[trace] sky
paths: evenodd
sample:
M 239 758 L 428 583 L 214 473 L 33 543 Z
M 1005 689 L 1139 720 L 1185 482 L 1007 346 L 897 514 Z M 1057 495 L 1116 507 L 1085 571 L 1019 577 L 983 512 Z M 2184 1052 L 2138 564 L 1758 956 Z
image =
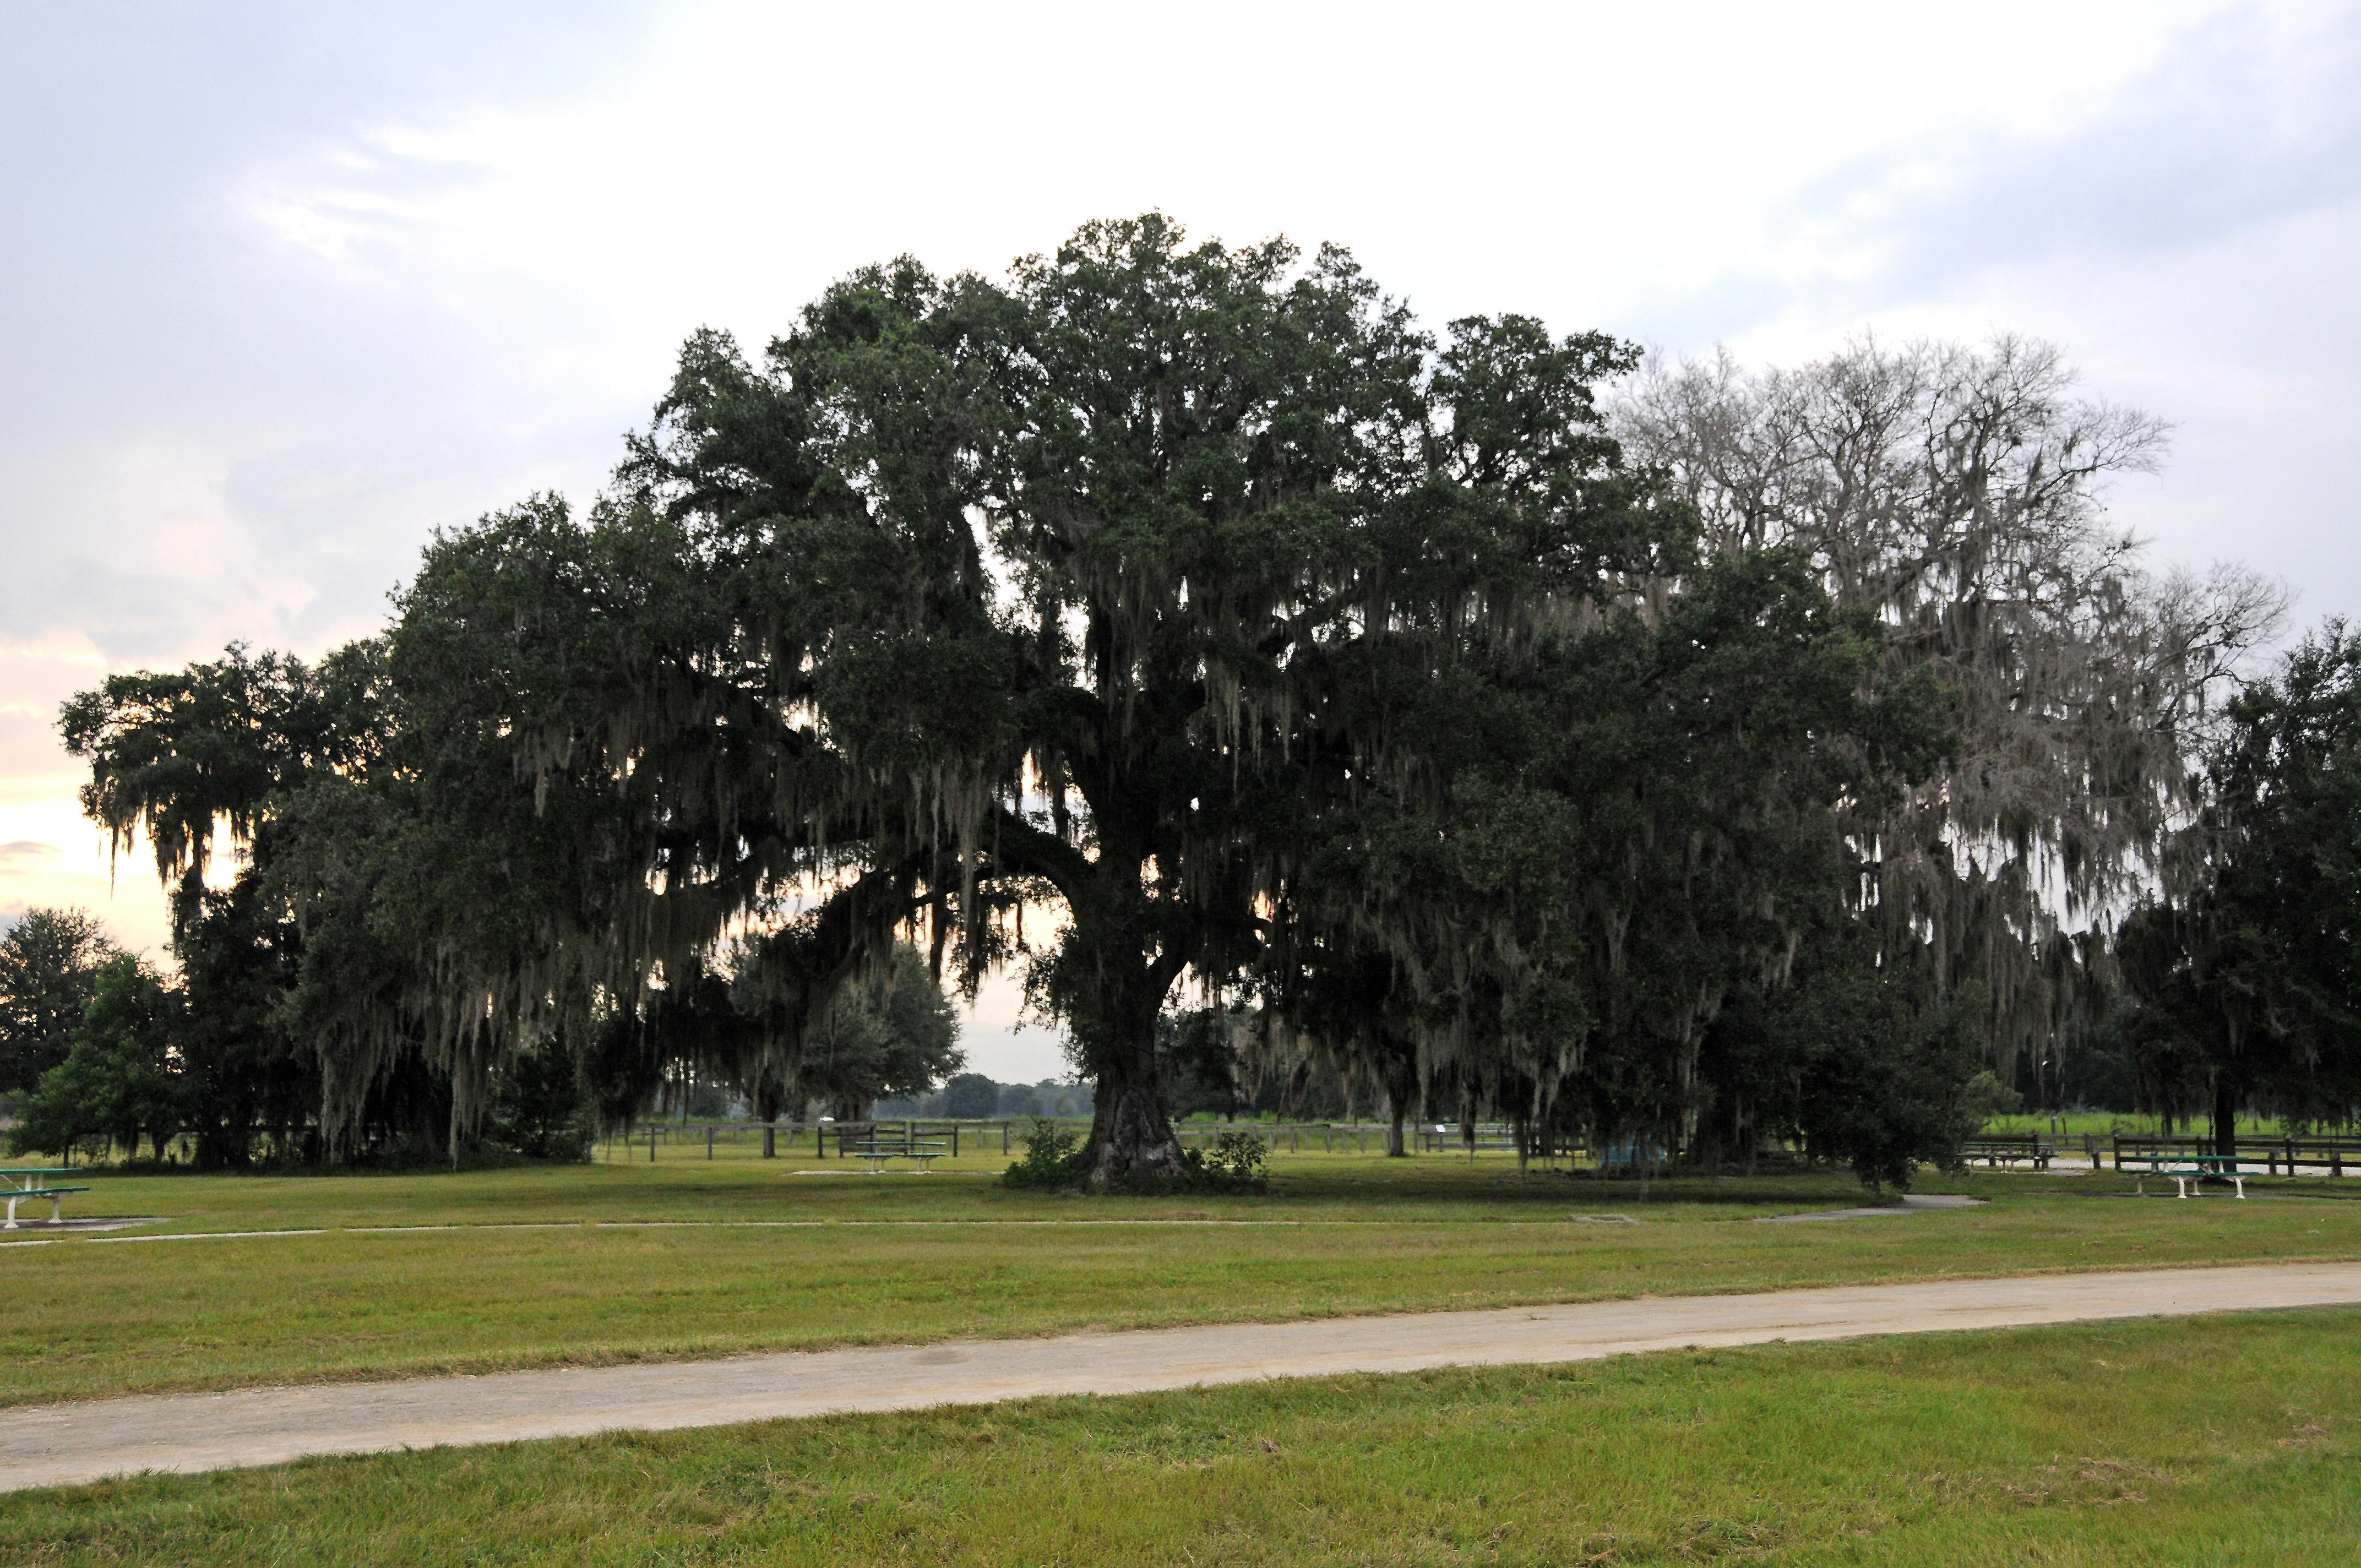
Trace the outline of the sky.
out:
M 1204 237 L 1340 242 L 1427 320 L 1512 309 L 1685 356 L 1726 345 L 1749 364 L 1799 362 L 1857 335 L 2049 338 L 2081 367 L 2090 395 L 2149 410 L 2177 426 L 2169 463 L 2114 490 L 2113 512 L 2169 565 L 2240 558 L 2294 588 L 2299 626 L 2361 611 L 2352 466 L 2361 383 L 2361 5 L 2187 3 L 1600 5 L 831 5 L 699 4 L 0 3 L 0 921 L 32 905 L 82 905 L 135 947 L 161 947 L 163 905 L 143 855 L 117 862 L 77 808 L 78 765 L 56 741 L 58 704 L 114 671 L 183 664 L 234 641 L 311 655 L 378 629 L 429 534 L 545 489 L 588 500 L 665 382 L 679 342 L 708 324 L 759 345 L 835 276 L 895 254 L 994 273 L 1093 218 L 1162 209 Z M 1017 1024 L 1014 988 L 995 985 L 968 1021 L 972 1065 L 1006 1081 L 1062 1071 L 1055 1038 Z

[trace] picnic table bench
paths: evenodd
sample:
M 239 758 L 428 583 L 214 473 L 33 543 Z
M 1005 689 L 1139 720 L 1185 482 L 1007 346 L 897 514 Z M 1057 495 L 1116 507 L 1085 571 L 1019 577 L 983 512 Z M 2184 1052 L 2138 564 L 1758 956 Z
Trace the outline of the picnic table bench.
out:
M 940 1140 L 908 1138 L 873 1138 L 855 1144 L 853 1154 L 864 1162 L 872 1174 L 883 1173 L 887 1162 L 895 1158 L 909 1158 L 918 1162 L 922 1170 L 930 1168 L 931 1160 L 943 1155 L 947 1146 Z
M 2146 1168 L 2136 1171 L 2136 1192 L 2144 1192 L 2144 1175 L 2152 1174 L 2176 1180 L 2179 1198 L 2190 1197 L 2190 1184 L 2212 1178 L 2228 1180 L 2235 1185 L 2238 1199 L 2245 1200 L 2244 1177 L 2237 1156 L 2200 1153 L 2120 1154 L 2116 1168 L 2122 1169 L 2127 1162 Z
M 61 1220 L 60 1201 L 63 1196 L 88 1192 L 88 1186 L 59 1186 L 49 1183 L 47 1178 L 71 1174 L 71 1168 L 0 1168 L 0 1200 L 5 1200 L 6 1218 L 0 1231 L 20 1228 L 16 1214 L 18 1204 L 30 1200 L 49 1200 L 52 1205 L 52 1223 Z

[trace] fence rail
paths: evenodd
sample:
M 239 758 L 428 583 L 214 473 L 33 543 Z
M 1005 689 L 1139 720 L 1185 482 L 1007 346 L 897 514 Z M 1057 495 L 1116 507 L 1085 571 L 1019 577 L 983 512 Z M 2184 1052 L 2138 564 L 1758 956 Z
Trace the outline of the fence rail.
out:
M 2295 1174 L 2299 1166 L 2326 1169 L 2332 1178 L 2343 1178 L 2347 1162 L 2361 1164 L 2361 1137 L 2286 1135 L 2268 1137 L 2247 1136 L 2234 1138 L 2232 1153 L 2235 1169 L 2251 1163 L 2264 1165 L 2266 1175 Z M 2122 1170 L 2124 1157 L 2151 1158 L 2222 1153 L 2213 1138 L 2197 1135 L 2117 1136 L 2112 1140 L 2115 1169 Z
M 737 1148 L 759 1137 L 763 1158 L 802 1146 L 818 1158 L 846 1158 L 857 1144 L 878 1138 L 944 1141 L 954 1159 L 963 1153 L 1012 1155 L 1039 1119 L 1078 1135 L 1090 1127 L 1088 1118 L 884 1118 L 863 1121 L 649 1121 L 610 1134 L 606 1140 L 609 1157 L 657 1158 L 660 1148 L 703 1152 L 710 1159 L 723 1144 Z M 2093 1171 L 2140 1158 L 2216 1153 L 2214 1140 L 2201 1135 L 2117 1135 L 2028 1134 L 1973 1139 L 1970 1158 L 1994 1163 L 2081 1156 Z M 1274 1153 L 1366 1154 L 1384 1151 L 1389 1124 L 1375 1122 L 1184 1123 L 1172 1129 L 1183 1146 L 1209 1150 L 1225 1132 L 1247 1132 L 1262 1137 Z M 2273 1176 L 2310 1170 L 2342 1179 L 2348 1166 L 2361 1168 L 2361 1136 L 2284 1135 L 2237 1137 L 2237 1161 Z M 1425 1154 L 1520 1152 L 1517 1130 L 1511 1124 L 1454 1124 L 1427 1123 L 1406 1126 L 1406 1146 Z M 1521 1149 L 1530 1158 L 1594 1158 L 1602 1165 L 1657 1165 L 1667 1158 L 1662 1149 L 1526 1144 Z
M 1069 1132 L 1087 1133 L 1089 1118 L 997 1118 L 980 1120 L 882 1118 L 863 1121 L 691 1119 L 640 1122 L 611 1131 L 604 1141 L 611 1159 L 643 1149 L 652 1162 L 660 1149 L 701 1150 L 711 1159 L 722 1146 L 737 1148 L 759 1138 L 764 1158 L 801 1147 L 818 1158 L 844 1157 L 854 1144 L 878 1138 L 939 1139 L 950 1145 L 950 1154 L 991 1152 L 1012 1155 L 1040 1119 Z M 1243 1132 L 1261 1136 L 1274 1153 L 1383 1153 L 1390 1124 L 1379 1122 L 1203 1123 L 1174 1123 L 1173 1131 L 1181 1146 L 1210 1150 L 1224 1133 Z M 1428 1124 L 1406 1127 L 1406 1144 L 1422 1150 L 1452 1152 L 1468 1147 L 1462 1128 Z M 1519 1146 L 1513 1126 L 1507 1124 L 1479 1124 L 1472 1147 L 1484 1151 L 1515 1151 Z

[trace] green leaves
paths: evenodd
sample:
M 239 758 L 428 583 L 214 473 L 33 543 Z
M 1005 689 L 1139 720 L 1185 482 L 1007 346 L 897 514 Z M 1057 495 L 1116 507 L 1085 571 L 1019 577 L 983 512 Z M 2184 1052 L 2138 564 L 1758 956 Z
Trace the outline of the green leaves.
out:
M 0 938 L 0 1092 L 29 1090 L 45 1071 L 62 1061 L 97 981 L 98 971 L 117 951 L 97 921 L 85 911 L 33 907 L 21 915 Z
M 271 793 L 295 784 L 311 771 L 362 766 L 382 740 L 374 697 L 382 674 L 375 644 L 364 642 L 344 650 L 313 670 L 294 658 L 268 652 L 255 658 L 234 643 L 216 663 L 192 664 L 179 673 L 118 674 L 63 705 L 59 726 L 68 751 L 90 762 L 93 776 L 82 792 L 83 809 L 122 848 L 144 833 L 153 845 L 159 877 L 168 887 L 181 883 L 181 919 L 211 860 L 215 822 L 226 825 L 234 847 L 251 846 Z
M 183 1042 L 181 997 L 137 959 L 117 954 L 97 967 L 91 997 L 72 1032 L 71 1047 L 63 1061 L 45 1071 L 24 1103 L 18 1123 L 8 1130 L 11 1154 L 63 1154 L 83 1144 L 117 1145 L 135 1154 L 144 1134 L 151 1136 L 159 1158 L 166 1141 L 180 1131 L 190 1100 L 189 1084 L 172 1058 Z
M 2206 817 L 2182 837 L 2184 884 L 2174 898 L 2145 906 L 2125 924 L 2126 975 L 2144 1005 L 2129 1027 L 2152 1097 L 2169 1104 L 2213 1102 L 2219 1124 L 2245 1099 L 2261 1099 L 2292 1118 L 2344 1122 L 2361 1111 L 2361 640 L 2334 620 L 2284 657 L 2275 678 L 2256 682 L 2230 706 L 2230 730 L 2209 765 Z

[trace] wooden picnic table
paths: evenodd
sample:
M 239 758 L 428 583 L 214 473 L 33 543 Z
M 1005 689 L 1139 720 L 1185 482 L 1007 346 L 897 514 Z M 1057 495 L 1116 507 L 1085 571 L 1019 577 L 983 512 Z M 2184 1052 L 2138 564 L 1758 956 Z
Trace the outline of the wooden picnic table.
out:
M 58 1186 L 49 1184 L 45 1179 L 71 1174 L 71 1167 L 48 1168 L 0 1168 L 0 1201 L 5 1201 L 6 1218 L 0 1230 L 17 1229 L 16 1208 L 22 1201 L 46 1199 L 52 1203 L 52 1223 L 61 1220 L 61 1196 L 88 1192 L 88 1186 Z

